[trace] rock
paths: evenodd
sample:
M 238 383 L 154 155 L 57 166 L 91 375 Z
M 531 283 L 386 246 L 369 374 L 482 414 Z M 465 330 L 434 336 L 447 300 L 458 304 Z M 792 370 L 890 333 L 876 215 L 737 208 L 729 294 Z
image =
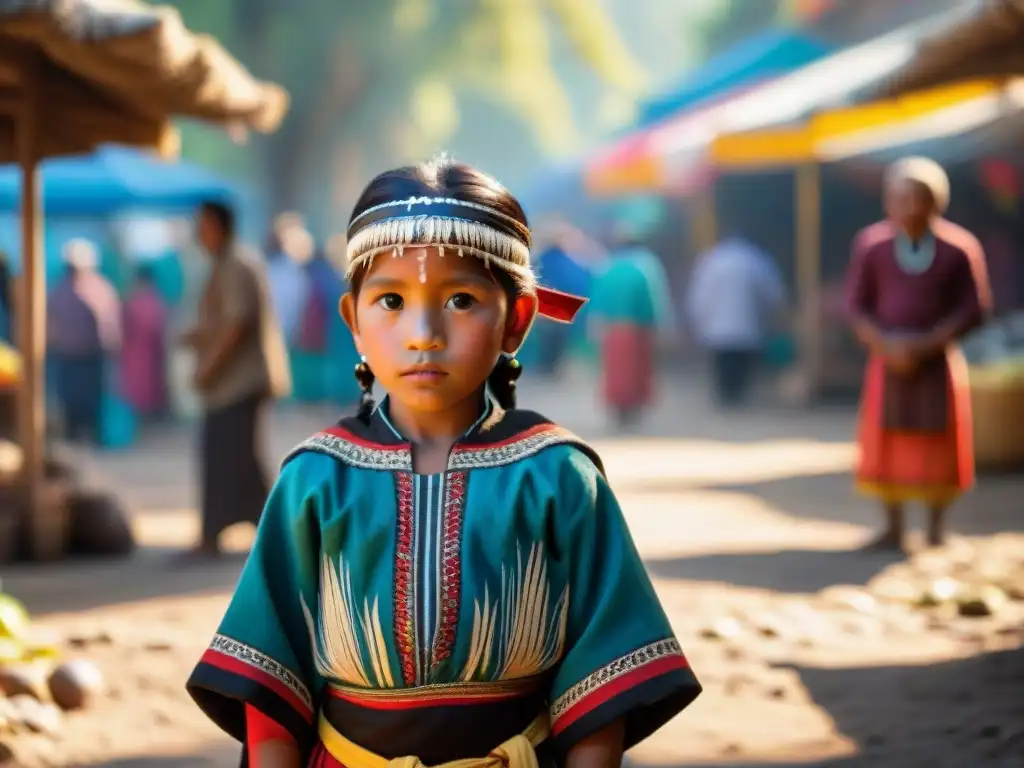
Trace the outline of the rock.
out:
M 1024 601 L 1024 568 L 1000 580 L 999 585 L 1010 600 L 1017 602 Z
M 11 747 L 4 743 L 0 742 L 0 765 L 5 765 L 16 766 L 16 756 Z
M 56 705 L 47 703 L 38 703 L 36 707 L 28 711 L 23 717 L 24 724 L 31 732 L 54 736 L 58 734 L 63 720 L 61 711 Z
M 973 594 L 965 596 L 957 602 L 958 611 L 961 616 L 975 618 L 993 616 L 1006 602 L 1006 596 L 999 588 L 992 585 L 986 585 Z
M 19 694 L 9 698 L 8 702 L 10 709 L 10 722 L 15 727 L 23 726 L 27 724 L 27 720 L 35 710 L 42 706 L 40 701 L 31 695 L 25 694 Z
M 66 642 L 70 647 L 78 649 L 86 648 L 91 645 L 111 645 L 114 641 L 112 636 L 107 631 L 102 631 L 86 633 L 84 632 L 74 634 L 68 637 Z
M 746 657 L 745 651 L 741 648 L 734 646 L 730 646 L 725 649 L 725 658 L 729 661 L 735 662 L 744 660 Z
M 46 683 L 47 671 L 46 665 L 37 662 L 33 663 L 21 663 L 0 668 L 0 691 L 7 697 L 26 695 L 38 700 L 47 700 L 48 696 Z
M 785 621 L 779 616 L 772 614 L 762 614 L 752 618 L 751 623 L 757 633 L 762 637 L 768 639 L 778 639 L 793 632 L 787 632 L 787 626 Z
M 844 587 L 840 586 L 826 589 L 819 593 L 821 597 L 834 605 L 850 609 L 862 614 L 875 614 L 879 611 L 876 599 L 869 593 L 854 587 Z
M 730 677 L 725 681 L 724 688 L 725 695 L 733 696 L 737 695 L 749 684 L 749 680 L 746 676 L 740 675 Z
M 168 652 L 174 650 L 175 646 L 173 643 L 163 640 L 155 640 L 146 643 L 144 646 L 144 651 L 155 652 Z
M 768 694 L 770 699 L 779 700 L 784 700 L 787 696 L 787 692 L 785 688 L 778 686 L 780 687 L 775 687 L 769 690 Z
M 97 667 L 86 660 L 72 660 L 57 667 L 50 676 L 48 683 L 50 693 L 54 701 L 64 710 L 73 710 L 85 707 L 100 693 L 103 687 L 103 678 Z
M 912 604 L 916 602 L 919 596 L 919 589 L 912 580 L 905 578 L 899 578 L 886 574 L 870 582 L 868 586 L 872 595 L 877 599 L 889 602 L 904 604 Z
M 76 491 L 69 497 L 69 546 L 72 554 L 100 556 L 126 556 L 135 549 L 135 541 L 129 515 L 117 498 L 109 494 L 80 491 Z
M 736 619 L 729 617 L 717 620 L 712 626 L 701 629 L 700 635 L 702 638 L 712 640 L 725 640 L 737 637 L 742 631 L 742 627 Z
M 936 607 L 954 600 L 961 591 L 961 586 L 959 582 L 953 579 L 947 577 L 938 579 L 932 582 L 924 592 L 920 594 L 916 604 L 920 607 Z

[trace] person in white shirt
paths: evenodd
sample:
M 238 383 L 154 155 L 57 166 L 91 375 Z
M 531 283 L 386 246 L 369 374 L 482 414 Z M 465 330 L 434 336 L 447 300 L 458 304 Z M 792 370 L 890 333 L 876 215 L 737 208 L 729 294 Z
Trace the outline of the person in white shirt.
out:
M 729 408 L 743 404 L 747 399 L 757 362 L 762 352 L 770 316 L 781 308 L 785 300 L 785 289 L 777 267 L 771 257 L 748 240 L 736 236 L 726 238 L 698 257 L 688 287 L 684 305 L 687 320 L 698 343 L 710 353 L 712 359 L 715 397 L 721 406 Z

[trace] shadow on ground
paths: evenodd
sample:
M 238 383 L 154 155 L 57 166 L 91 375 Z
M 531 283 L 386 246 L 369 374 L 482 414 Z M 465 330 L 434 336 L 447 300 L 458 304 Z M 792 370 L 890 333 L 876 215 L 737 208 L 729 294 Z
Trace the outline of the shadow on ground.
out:
M 180 550 L 145 548 L 128 558 L 108 560 L 79 560 L 55 564 L 27 564 L 3 569 L 3 591 L 18 596 L 34 616 L 81 610 L 164 597 L 196 596 L 230 590 L 234 587 L 244 560 L 244 555 L 231 555 L 218 562 L 183 563 Z
M 98 763 L 76 764 L 71 768 L 224 768 L 228 766 L 234 767 L 239 765 L 239 752 L 237 748 L 226 748 L 215 750 L 205 750 L 200 754 L 151 757 L 139 757 L 122 759 Z
M 1024 647 L 1010 651 L 999 651 L 950 662 L 920 666 L 899 666 L 835 669 L 794 667 L 814 701 L 833 718 L 837 730 L 859 744 L 859 756 L 817 764 L 842 767 L 934 765 L 938 766 L 1008 768 L 1024 766 Z M 919 718 L 919 703 L 927 700 L 948 702 L 946 708 L 929 707 L 929 718 Z
M 86 764 L 77 764 L 72 768 L 223 768 L 226 764 L 224 760 L 200 755 L 189 755 L 189 756 L 133 758 L 100 763 Z
M 724 583 L 738 586 L 801 594 L 815 592 L 834 585 L 863 585 L 887 567 L 905 558 L 897 553 L 868 553 L 849 551 L 792 549 L 773 552 L 729 553 L 661 559 L 645 559 L 645 564 L 654 578 Z

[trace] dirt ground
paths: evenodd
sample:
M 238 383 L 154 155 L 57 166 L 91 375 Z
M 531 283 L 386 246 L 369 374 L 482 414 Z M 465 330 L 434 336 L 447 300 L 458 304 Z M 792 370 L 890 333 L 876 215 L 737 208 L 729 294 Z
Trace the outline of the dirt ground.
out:
M 1024 592 L 1024 538 L 1020 503 L 1024 477 L 983 478 L 977 491 L 961 502 L 952 521 L 957 535 L 944 551 L 922 551 L 907 560 L 854 553 L 875 521 L 873 508 L 850 491 L 852 414 L 843 410 L 795 414 L 766 411 L 726 417 L 710 412 L 699 390 L 666 384 L 664 400 L 638 438 L 602 438 L 603 424 L 586 383 L 576 380 L 572 399 L 535 388 L 524 393 L 524 400 L 596 442 L 665 606 L 706 692 L 689 710 L 629 755 L 634 764 L 677 766 L 829 765 L 842 766 L 1024 766 Z M 219 619 L 242 559 L 190 570 L 174 564 L 170 554 L 194 536 L 190 434 L 181 430 L 148 435 L 140 446 L 125 454 L 81 457 L 91 478 L 117 486 L 132 509 L 143 550 L 129 561 L 5 569 L 2 588 L 27 602 L 41 631 L 54 632 L 68 654 L 96 661 L 105 675 L 105 693 L 90 709 L 66 716 L 54 734 L 20 735 L 9 741 L 18 765 L 147 768 L 237 766 L 238 749 L 205 720 L 184 693 L 183 683 Z M 330 419 L 328 410 L 285 408 L 275 415 L 271 438 L 275 456 Z M 960 586 L 950 602 L 931 599 L 951 584 Z M 234 545 L 244 550 L 248 533 L 239 530 Z M 978 617 L 959 616 L 957 600 L 966 612 L 989 613 Z

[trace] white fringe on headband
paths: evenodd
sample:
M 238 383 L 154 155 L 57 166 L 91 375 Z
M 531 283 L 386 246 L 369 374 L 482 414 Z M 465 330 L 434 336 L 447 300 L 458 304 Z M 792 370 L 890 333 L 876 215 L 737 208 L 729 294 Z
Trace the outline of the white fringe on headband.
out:
M 482 259 L 487 267 L 492 264 L 514 276 L 526 288 L 534 288 L 536 281 L 530 262 L 529 248 L 517 239 L 480 223 L 449 217 L 420 215 L 386 219 L 370 225 L 358 231 L 349 241 L 347 247 L 348 264 L 345 278 L 350 278 L 357 269 L 372 262 L 373 258 L 380 253 L 392 251 L 394 256 L 401 257 L 405 246 L 437 246 L 442 257 L 446 252 L 460 256 L 469 255 Z

